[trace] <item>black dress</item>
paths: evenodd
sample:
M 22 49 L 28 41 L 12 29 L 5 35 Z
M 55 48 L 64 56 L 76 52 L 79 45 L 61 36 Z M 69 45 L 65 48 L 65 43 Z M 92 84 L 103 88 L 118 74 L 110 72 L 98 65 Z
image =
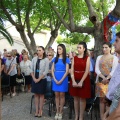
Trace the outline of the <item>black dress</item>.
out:
M 47 81 L 46 79 L 42 79 L 37 83 L 35 83 L 33 79 L 32 82 L 32 88 L 31 92 L 33 93 L 40 94 L 45 94 L 46 91 Z M 42 59 L 38 59 L 36 64 L 35 77 L 37 80 L 39 77 L 39 71 L 40 67 L 39 69 L 40 60 Z

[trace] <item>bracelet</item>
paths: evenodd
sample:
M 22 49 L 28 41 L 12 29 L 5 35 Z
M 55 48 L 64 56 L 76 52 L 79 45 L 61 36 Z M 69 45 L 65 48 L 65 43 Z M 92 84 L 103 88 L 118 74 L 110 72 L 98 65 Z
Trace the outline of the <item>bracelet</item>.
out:
M 75 76 L 73 75 L 72 73 L 71 77 Z

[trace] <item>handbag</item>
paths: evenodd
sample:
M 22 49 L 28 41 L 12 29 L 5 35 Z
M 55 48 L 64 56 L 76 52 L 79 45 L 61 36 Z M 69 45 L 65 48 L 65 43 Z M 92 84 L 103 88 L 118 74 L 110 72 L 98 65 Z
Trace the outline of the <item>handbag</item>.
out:
M 74 81 L 78 84 L 80 81 L 81 80 L 76 80 Z M 83 81 L 82 88 L 84 84 L 84 83 Z

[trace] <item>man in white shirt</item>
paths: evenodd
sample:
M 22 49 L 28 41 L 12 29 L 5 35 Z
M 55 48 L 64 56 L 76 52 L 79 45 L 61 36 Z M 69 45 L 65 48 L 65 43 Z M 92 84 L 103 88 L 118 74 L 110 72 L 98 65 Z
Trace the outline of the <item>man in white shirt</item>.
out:
M 109 83 L 108 90 L 108 92 L 106 96 L 108 99 L 112 101 L 112 103 L 110 107 L 109 113 L 109 117 L 108 118 L 104 118 L 104 120 L 114 120 L 111 118 L 115 118 L 117 114 L 110 114 L 116 110 L 119 111 L 120 114 L 120 107 L 118 105 L 120 101 L 120 63 L 118 63 L 118 65 L 114 73 L 113 74 L 113 75 Z M 114 44 L 115 49 L 115 53 L 116 51 L 119 55 L 120 53 L 120 33 L 119 31 L 116 35 L 116 40 Z M 119 115 L 119 120 L 120 120 L 120 116 Z

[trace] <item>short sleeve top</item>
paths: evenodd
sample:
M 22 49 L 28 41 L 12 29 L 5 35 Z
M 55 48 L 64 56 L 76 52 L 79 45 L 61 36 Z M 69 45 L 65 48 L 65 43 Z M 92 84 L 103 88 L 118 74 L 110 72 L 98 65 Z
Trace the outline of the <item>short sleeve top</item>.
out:
M 16 58 L 12 58 L 11 60 L 7 59 L 5 64 L 6 66 L 7 71 L 9 68 L 9 66 L 12 66 L 14 64 L 18 64 L 16 62 Z M 18 73 L 17 72 L 16 65 L 12 71 L 11 70 L 10 76 L 12 76 Z M 10 64 L 11 64 L 12 65 L 10 65 Z
M 65 65 L 63 62 L 63 61 L 64 60 L 59 58 L 57 63 L 55 65 L 55 71 L 66 71 L 66 65 L 67 64 L 70 64 L 70 59 L 68 58 L 66 58 L 66 63 Z M 54 62 L 55 62 L 56 57 L 51 61 Z

